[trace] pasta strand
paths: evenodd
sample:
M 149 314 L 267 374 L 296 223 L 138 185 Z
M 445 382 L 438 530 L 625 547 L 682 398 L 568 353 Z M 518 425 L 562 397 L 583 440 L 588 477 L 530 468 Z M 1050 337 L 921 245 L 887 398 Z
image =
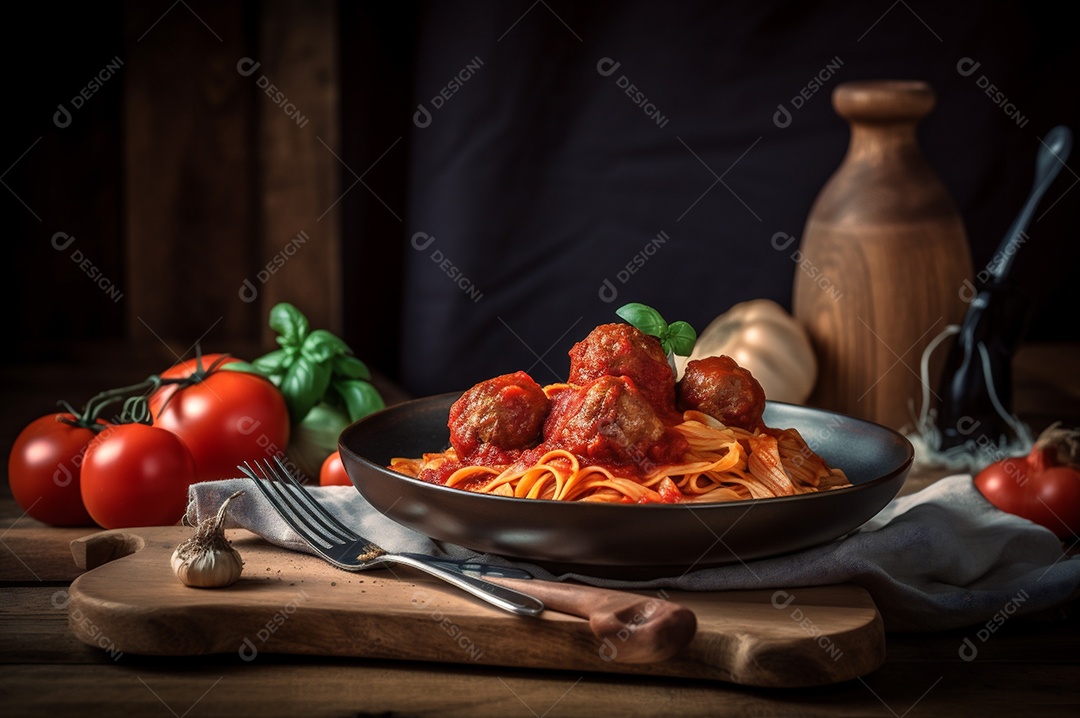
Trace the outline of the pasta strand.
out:
M 721 502 L 792 495 L 851 486 L 841 470 L 829 467 L 805 442 L 796 429 L 751 431 L 727 426 L 702 412 L 686 411 L 682 422 L 672 428 L 685 439 L 689 448 L 679 463 L 655 467 L 642 477 L 630 467 L 624 472 L 615 467 L 584 464 L 571 452 L 560 449 L 547 451 L 534 464 L 491 467 L 466 465 L 452 471 L 446 479 L 446 486 L 482 493 L 522 498 L 625 503 Z M 390 469 L 417 478 L 425 469 L 434 471 L 459 459 L 452 448 L 444 452 L 424 454 L 423 459 L 393 458 Z

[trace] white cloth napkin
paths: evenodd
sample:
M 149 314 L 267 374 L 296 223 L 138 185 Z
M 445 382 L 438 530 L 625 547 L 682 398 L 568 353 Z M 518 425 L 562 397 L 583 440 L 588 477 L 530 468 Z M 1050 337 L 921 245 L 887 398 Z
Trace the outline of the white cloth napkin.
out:
M 315 487 L 307 489 L 347 525 L 388 551 L 408 551 L 524 568 L 541 580 L 573 579 L 599 586 L 630 589 L 661 588 L 694 591 L 785 588 L 846 583 L 862 586 L 872 595 L 888 630 L 899 632 L 935 631 L 963 627 L 1052 608 L 1076 596 L 1080 587 L 1080 556 L 1069 557 L 1056 537 L 1047 529 L 994 508 L 975 488 L 968 474 L 941 479 L 922 491 L 896 499 L 854 533 L 825 545 L 787 556 L 694 571 L 679 576 L 641 581 L 624 581 L 573 574 L 554 575 L 539 567 L 436 542 L 381 515 L 352 487 Z M 231 492 L 246 489 L 246 495 L 230 504 L 228 527 L 244 527 L 281 547 L 312 553 L 246 478 L 196 484 L 191 487 L 187 521 L 193 524 L 214 512 Z

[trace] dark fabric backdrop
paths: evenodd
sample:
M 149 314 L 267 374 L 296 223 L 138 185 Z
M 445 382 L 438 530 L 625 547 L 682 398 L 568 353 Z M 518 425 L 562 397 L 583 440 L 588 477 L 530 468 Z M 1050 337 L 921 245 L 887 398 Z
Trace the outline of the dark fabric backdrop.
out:
M 763 2 L 759 3 L 527 2 L 420 2 L 395 33 L 415 22 L 414 80 L 407 115 L 396 122 L 407 150 L 405 206 L 397 236 L 379 236 L 378 243 L 395 242 L 400 286 L 385 288 L 391 304 L 401 298 L 395 366 L 383 367 L 416 395 L 454 390 L 499 373 L 525 368 L 543 383 L 565 377 L 568 348 L 625 302 L 642 301 L 700 328 L 738 301 L 767 296 L 790 308 L 795 265 L 769 242 L 777 231 L 799 236 L 811 203 L 844 154 L 849 130 L 831 107 L 831 90 L 841 81 L 872 78 L 926 79 L 938 94 L 938 106 L 920 128 L 920 144 L 963 212 L 977 269 L 988 261 L 1031 186 L 1038 139 L 1054 124 L 1076 125 L 1076 47 L 1069 32 L 1038 8 L 1022 10 L 1017 4 L 943 3 Z M 1071 229 L 1076 216 L 1070 169 L 1050 192 L 1061 201 L 1033 229 L 1019 269 L 1041 306 L 1030 336 L 1049 338 L 1076 336 L 1076 327 L 1048 309 L 1049 297 L 1072 299 L 1058 287 L 1078 263 Z M 976 83 L 982 74 L 1001 88 L 1028 121 L 1020 128 Z M 659 125 L 619 85 L 634 84 L 664 118 Z M 817 77 L 826 78 L 799 108 L 791 101 Z M 982 63 L 972 76 L 957 71 L 962 57 Z M 652 243 L 651 253 L 632 275 L 624 271 Z M 781 103 L 792 113 L 785 128 L 773 120 Z M 621 64 L 608 76 L 597 69 L 606 57 Z M 600 295 L 606 279 L 618 290 L 613 302 Z

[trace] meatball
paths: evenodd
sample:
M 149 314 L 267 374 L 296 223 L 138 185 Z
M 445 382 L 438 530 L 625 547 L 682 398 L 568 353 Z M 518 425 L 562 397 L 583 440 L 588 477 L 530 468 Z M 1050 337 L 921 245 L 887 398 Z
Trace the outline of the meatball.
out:
M 540 386 L 525 372 L 519 371 L 480 382 L 467 391 L 451 406 L 449 414 L 450 441 L 460 458 L 464 459 L 483 447 L 493 447 L 504 450 L 520 450 L 533 446 L 539 441 L 542 428 L 551 403 Z
M 638 391 L 651 405 L 658 414 L 669 417 L 675 411 L 675 378 L 659 340 L 627 324 L 616 323 L 597 326 L 584 340 L 575 344 L 569 352 L 571 362 L 568 380 L 572 384 L 584 385 L 602 376 L 624 376 L 632 379 Z
M 760 425 L 766 399 L 765 394 L 760 384 L 747 369 L 740 366 L 728 356 L 713 356 L 688 362 L 684 375 L 678 385 L 679 408 L 683 410 L 696 410 L 712 416 L 726 425 L 737 427 L 752 431 Z
M 592 462 L 642 465 L 656 454 L 650 450 L 665 438 L 666 426 L 630 378 L 605 375 L 575 390 L 561 393 L 556 399 L 544 427 L 545 444 L 564 449 Z

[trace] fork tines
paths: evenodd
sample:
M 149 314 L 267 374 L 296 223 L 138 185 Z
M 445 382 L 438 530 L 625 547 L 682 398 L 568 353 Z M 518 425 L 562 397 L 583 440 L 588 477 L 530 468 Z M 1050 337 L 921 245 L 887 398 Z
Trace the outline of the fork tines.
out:
M 238 468 L 251 478 L 257 487 L 288 524 L 305 540 L 318 542 L 327 546 L 364 541 L 360 537 L 346 527 L 313 497 L 291 474 L 279 457 L 273 457 L 276 465 L 269 460 L 253 461 L 255 469 L 247 462 Z

